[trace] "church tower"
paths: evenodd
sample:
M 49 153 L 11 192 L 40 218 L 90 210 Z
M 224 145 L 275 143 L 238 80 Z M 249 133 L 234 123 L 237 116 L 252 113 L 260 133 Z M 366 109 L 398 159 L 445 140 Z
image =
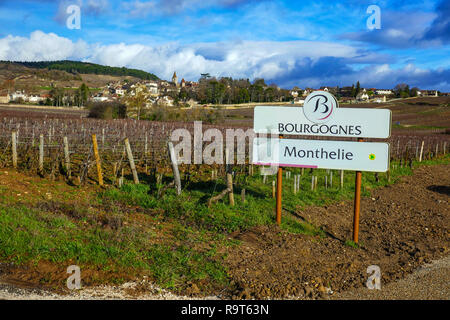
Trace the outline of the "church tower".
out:
M 177 86 L 178 86 L 178 78 L 176 73 L 175 71 L 172 78 L 172 82 Z

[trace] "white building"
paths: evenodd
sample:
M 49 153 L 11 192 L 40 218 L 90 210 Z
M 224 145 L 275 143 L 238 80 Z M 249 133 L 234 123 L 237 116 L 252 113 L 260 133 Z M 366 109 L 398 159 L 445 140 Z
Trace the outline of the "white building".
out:
M 307 88 L 307 89 L 304 90 L 302 95 L 304 96 L 302 97 L 305 97 L 309 95 L 312 91 L 312 90 Z
M 31 95 L 28 97 L 28 101 L 32 103 L 38 103 L 45 100 L 44 98 L 39 95 Z
M 108 97 L 100 96 L 96 96 L 92 98 L 92 101 L 97 102 L 103 102 L 108 101 Z
M 392 90 L 384 89 L 377 89 L 379 90 L 375 90 L 375 94 L 378 95 L 388 95 L 393 94 Z
M 126 95 L 125 94 L 126 90 L 124 90 L 124 89 L 120 87 L 121 88 L 116 88 L 115 91 L 116 94 L 120 96 Z
M 171 107 L 174 106 L 174 99 L 169 96 L 162 96 L 164 97 L 160 97 L 157 101 L 158 106 L 159 105 Z
M 292 97 L 297 98 L 299 94 L 298 91 L 293 90 L 290 92 L 291 96 L 294 96 Z
M 151 95 L 155 95 L 155 96 L 159 95 L 159 93 L 158 84 L 155 82 L 149 82 L 145 84 L 148 90 Z
M 15 101 L 13 100 L 22 99 L 25 101 L 28 100 L 28 96 L 22 91 L 17 91 L 15 92 L 10 94 L 10 100 Z
M 369 96 L 366 91 L 366 89 L 363 89 L 356 97 L 356 99 L 361 101 L 362 100 L 369 100 Z

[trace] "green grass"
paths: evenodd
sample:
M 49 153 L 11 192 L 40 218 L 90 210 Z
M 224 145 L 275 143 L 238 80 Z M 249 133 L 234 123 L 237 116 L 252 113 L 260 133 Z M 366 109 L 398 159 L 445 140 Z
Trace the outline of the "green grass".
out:
M 275 221 L 275 202 L 272 198 L 272 182 L 277 176 L 270 176 L 264 185 L 262 176 L 257 174 L 248 178 L 246 184 L 234 186 L 235 200 L 235 207 L 230 207 L 227 196 L 209 208 L 206 201 L 226 188 L 226 184 L 223 179 L 219 179 L 215 182 L 209 181 L 198 181 L 187 186 L 180 196 L 176 195 L 174 188 L 169 189 L 163 197 L 158 198 L 156 192 L 148 185 L 125 184 L 119 189 L 109 189 L 99 195 L 99 201 L 116 201 L 130 205 L 136 205 L 144 208 L 161 210 L 165 216 L 187 224 L 194 225 L 198 228 L 216 232 L 232 232 L 237 230 L 244 231 L 256 226 L 265 225 L 272 225 Z M 290 180 L 283 176 L 283 209 L 293 212 L 299 209 L 309 206 L 321 206 L 330 204 L 334 202 L 352 199 L 354 195 L 355 181 L 355 173 L 350 171 L 344 171 L 344 187 L 340 189 L 340 172 L 336 170 L 305 170 L 300 181 L 300 190 L 297 194 L 293 194 L 293 187 L 294 175 L 301 173 L 301 169 L 288 169 L 291 173 Z M 401 176 L 410 175 L 414 172 L 407 166 L 400 168 L 397 162 L 391 163 L 390 182 L 386 173 L 379 173 L 377 183 L 375 173 L 362 172 L 362 196 L 369 196 L 372 189 L 395 183 Z M 323 231 L 300 220 L 289 214 L 283 214 L 282 228 L 290 232 L 295 233 L 314 235 L 323 235 Z M 449 163 L 450 155 L 443 158 L 422 162 L 423 165 L 430 164 Z M 316 191 L 311 191 L 311 175 L 318 176 L 318 185 Z M 239 195 L 242 188 L 246 188 L 246 202 L 242 202 Z M 329 186 L 331 173 L 333 177 L 333 184 Z M 327 176 L 328 186 L 325 189 L 325 176 Z M 419 162 L 413 162 L 413 168 L 417 166 Z
M 360 242 L 359 244 L 351 240 L 346 240 L 345 243 L 345 245 L 353 248 L 360 248 L 362 246 Z
M 156 194 L 151 189 L 149 185 L 143 185 L 126 184 L 120 189 L 110 189 L 100 195 L 100 201 L 107 199 L 124 203 L 130 205 L 137 205 L 146 209 L 158 208 L 164 212 L 164 216 L 176 219 L 181 219 L 187 223 L 195 224 L 198 228 L 216 232 L 232 232 L 238 230 L 246 230 L 252 227 L 263 225 L 269 225 L 274 223 L 274 212 L 275 207 L 273 199 L 268 195 L 269 190 L 258 181 L 260 179 L 256 179 L 247 187 L 245 204 L 236 194 L 234 207 L 229 206 L 228 197 L 208 208 L 207 199 L 212 196 L 211 190 L 216 189 L 216 194 L 225 188 L 225 183 L 220 181 L 210 189 L 207 183 L 206 188 L 198 189 L 193 189 L 189 192 L 183 192 L 179 197 L 172 189 L 167 191 L 163 198 L 158 199 Z M 294 233 L 319 234 L 313 227 L 297 221 L 287 216 L 284 227 Z M 237 186 L 235 190 L 237 194 L 240 190 Z
M 161 287 L 175 289 L 185 282 L 207 279 L 215 283 L 224 283 L 227 275 L 222 265 L 217 262 L 210 250 L 197 250 L 181 245 L 177 246 L 169 243 L 163 244 L 155 244 L 151 241 L 153 234 L 130 227 L 124 227 L 117 231 L 106 230 L 92 226 L 86 227 L 81 226 L 85 220 L 73 221 L 66 216 L 32 210 L 26 207 L 1 207 L 0 209 L 0 259 L 4 261 L 13 262 L 17 264 L 36 263 L 42 260 L 49 261 L 60 264 L 70 261 L 82 267 L 99 267 L 105 271 L 115 271 L 126 270 L 137 275 L 150 274 Z
M 153 276 L 157 279 L 159 284 L 166 288 L 175 289 L 181 286 L 188 281 L 195 281 L 207 279 L 215 283 L 224 284 L 227 277 L 225 268 L 210 258 L 214 256 L 214 252 L 208 252 L 205 254 L 201 254 L 186 246 L 180 246 L 175 249 L 165 246 L 156 245 L 148 253 L 148 257 L 151 262 L 150 269 Z
M 0 249 L 0 256 L 4 259 L 18 263 L 33 261 L 46 260 L 54 262 L 63 262 L 71 259 L 81 264 L 106 265 L 113 264 L 123 267 L 145 267 L 145 262 L 137 256 L 138 247 L 142 240 L 143 235 L 134 234 L 125 228 L 118 233 L 109 232 L 98 228 L 85 229 L 65 216 L 30 209 L 18 206 L 19 207 L 0 207 L 0 241 L 2 245 Z

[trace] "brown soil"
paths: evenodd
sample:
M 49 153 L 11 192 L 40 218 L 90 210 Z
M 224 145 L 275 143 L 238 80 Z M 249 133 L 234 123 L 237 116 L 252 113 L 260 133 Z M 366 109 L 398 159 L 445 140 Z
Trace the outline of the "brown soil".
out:
M 404 177 L 394 186 L 373 190 L 371 197 L 362 199 L 359 238 L 360 248 L 353 248 L 346 240 L 352 239 L 353 210 L 353 202 L 349 201 L 323 207 L 310 207 L 295 214 L 299 217 L 321 227 L 328 233 L 324 238 L 289 234 L 276 227 L 260 227 L 233 237 L 242 241 L 242 245 L 236 247 L 230 252 L 226 262 L 236 286 L 235 298 L 329 298 L 332 292 L 340 292 L 364 286 L 369 276 L 366 272 L 368 265 L 379 265 L 383 284 L 403 278 L 419 266 L 431 261 L 448 255 L 449 241 L 449 226 L 450 164 L 430 167 L 419 167 L 413 176 Z
M 63 264 L 57 264 L 42 260 L 35 264 L 22 265 L 18 266 L 11 264 L 0 264 L 0 283 L 12 285 L 19 288 L 38 290 L 49 290 L 56 293 L 63 294 L 68 294 L 66 282 L 70 274 L 67 273 L 67 267 L 75 263 L 68 261 Z M 104 283 L 109 284 L 116 281 L 121 278 L 125 281 L 136 280 L 136 277 L 126 271 L 116 271 L 113 273 L 89 266 L 88 268 L 83 267 L 83 286 L 87 287 Z

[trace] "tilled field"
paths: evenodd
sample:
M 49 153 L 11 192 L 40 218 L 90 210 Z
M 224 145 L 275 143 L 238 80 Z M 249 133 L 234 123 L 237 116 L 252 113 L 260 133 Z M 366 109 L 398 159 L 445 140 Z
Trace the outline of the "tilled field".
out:
M 352 239 L 353 202 L 338 203 L 327 207 L 312 207 L 293 213 L 284 212 L 283 214 L 292 214 L 323 228 L 329 236 L 323 238 L 294 235 L 286 233 L 275 227 L 263 227 L 231 236 L 242 241 L 242 245 L 230 252 L 227 260 L 236 288 L 233 298 L 328 298 L 334 294 L 355 288 L 364 287 L 369 276 L 366 272 L 368 265 L 378 265 L 381 270 L 381 281 L 383 285 L 402 278 L 424 264 L 448 255 L 449 245 L 449 224 L 450 164 L 430 167 L 421 167 L 416 170 L 414 175 L 402 178 L 398 184 L 389 187 L 373 190 L 371 198 L 361 199 L 360 242 L 361 248 L 356 248 L 346 241 Z

